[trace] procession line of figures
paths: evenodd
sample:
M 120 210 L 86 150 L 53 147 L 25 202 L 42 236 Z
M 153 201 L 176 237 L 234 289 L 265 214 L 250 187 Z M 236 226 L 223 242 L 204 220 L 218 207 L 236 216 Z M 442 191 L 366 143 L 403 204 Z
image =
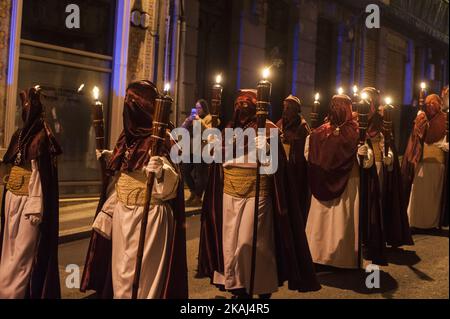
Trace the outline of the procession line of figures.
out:
M 444 104 L 448 104 L 448 88 L 441 97 L 435 94 L 427 96 L 424 109 L 418 113 L 401 166 L 392 137 L 384 131 L 380 93 L 375 88 L 366 88 L 370 109 L 366 142 L 360 144 L 358 114 L 352 111 L 352 100 L 346 95 L 334 95 L 324 124 L 312 130 L 302 116 L 300 100 L 292 95 L 285 100 L 283 118 L 276 124 L 266 121 L 266 129 L 277 128 L 281 131 L 278 153 L 279 165 L 275 175 L 261 175 L 257 222 L 257 243 L 253 293 L 265 299 L 287 282 L 289 289 L 301 292 L 315 291 L 321 288 L 315 273 L 315 264 L 352 269 L 358 268 L 363 258 L 375 264 L 387 264 L 385 250 L 387 246 L 414 245 L 409 227 L 432 228 L 448 224 L 446 196 L 442 196 L 447 185 L 448 145 Z M 156 175 L 148 219 L 137 298 L 188 298 L 188 285 L 183 181 L 179 166 L 170 161 L 169 152 L 174 142 L 167 135 L 161 153 L 152 155 L 152 123 L 156 99 L 160 96 L 155 84 L 139 80 L 128 87 L 124 105 L 123 122 L 124 128 L 112 153 L 98 150 L 100 160 L 106 161 L 108 177 L 101 194 L 82 278 L 81 291 L 96 290 L 98 298 L 131 298 L 140 228 L 144 207 L 147 177 L 151 173 Z M 23 126 L 13 136 L 2 163 L 12 165 L 3 196 L 1 216 L 0 257 L 0 298 L 60 298 L 60 281 L 58 267 L 58 196 L 57 157 L 62 151 L 43 117 L 43 108 L 38 87 L 21 93 Z M 209 178 L 202 210 L 197 277 L 209 277 L 212 284 L 233 294 L 234 298 L 248 298 L 251 289 L 252 247 L 256 190 L 256 164 L 231 161 L 224 164 L 214 163 L 209 166 Z M 241 90 L 235 102 L 233 119 L 227 127 L 256 128 L 256 90 Z M 361 185 L 366 189 L 360 197 Z

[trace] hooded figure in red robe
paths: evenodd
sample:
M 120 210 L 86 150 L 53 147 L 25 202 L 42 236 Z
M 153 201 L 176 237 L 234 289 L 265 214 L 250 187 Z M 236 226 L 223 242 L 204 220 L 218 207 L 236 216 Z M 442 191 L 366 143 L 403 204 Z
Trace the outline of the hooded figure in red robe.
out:
M 410 226 L 415 228 L 428 229 L 439 227 L 443 214 L 444 216 L 442 198 L 444 185 L 446 153 L 448 153 L 448 142 L 446 138 L 446 114 L 442 111 L 443 101 L 437 94 L 431 94 L 425 99 L 425 111 L 419 111 L 415 120 L 413 129 L 403 158 L 402 167 L 402 174 L 405 196 L 405 202 L 408 206 L 408 213 Z
M 370 109 L 367 136 L 367 142 L 372 150 L 374 155 L 377 174 L 380 182 L 381 192 L 381 202 L 383 221 L 384 234 L 387 244 L 394 247 L 399 247 L 405 245 L 413 245 L 414 243 L 411 234 L 408 220 L 407 207 L 403 198 L 404 194 L 401 179 L 400 163 L 393 135 L 394 127 L 391 128 L 391 132 L 384 131 L 383 124 L 383 114 L 384 109 L 380 107 L 380 92 L 373 87 L 363 88 L 362 92 L 367 94 L 370 105 Z M 385 151 L 386 142 L 389 147 L 387 155 Z
M 311 204 L 306 231 L 314 262 L 320 264 L 342 268 L 355 269 L 359 268 L 360 262 L 358 258 L 359 227 L 361 223 L 361 236 L 362 250 L 361 255 L 374 263 L 385 264 L 384 245 L 380 204 L 379 184 L 375 168 L 373 164 L 373 154 L 369 147 L 365 145 L 358 147 L 359 137 L 358 124 L 353 116 L 351 99 L 345 95 L 336 95 L 332 99 L 329 115 L 325 124 L 314 130 L 307 141 L 305 149 L 305 155 L 308 159 L 308 178 L 312 194 Z M 359 213 L 360 207 L 359 194 L 360 184 L 360 165 L 364 167 L 368 176 L 366 180 L 367 197 L 361 218 Z M 364 158 L 363 163 L 358 163 L 359 155 Z
M 130 84 L 127 90 L 123 114 L 124 128 L 110 157 L 107 167 L 111 182 L 115 186 L 115 190 L 107 194 L 108 190 L 104 187 L 94 223 L 80 291 L 95 290 L 99 298 L 130 298 L 135 267 L 138 238 L 140 231 L 140 217 L 134 221 L 133 217 L 142 214 L 146 188 L 146 178 L 144 172 L 151 171 L 157 166 L 155 184 L 153 190 L 146 236 L 139 289 L 138 298 L 173 299 L 183 299 L 188 297 L 185 225 L 183 184 L 178 167 L 170 162 L 169 153 L 172 145 L 168 134 L 160 156 L 150 156 L 149 152 L 153 142 L 151 138 L 155 100 L 160 96 L 154 84 L 148 81 L 138 81 Z
M 284 100 L 284 108 L 282 118 L 276 123 L 282 132 L 282 141 L 288 160 L 287 168 L 289 172 L 288 175 L 290 179 L 290 186 L 295 187 L 299 202 L 305 223 L 306 223 L 311 197 L 307 179 L 307 162 L 304 153 L 306 138 L 310 134 L 311 130 L 308 124 L 301 114 L 301 104 L 300 99 L 295 96 L 291 95 Z
M 1 216 L 0 247 L 0 299 L 4 298 L 21 299 L 25 298 L 38 299 L 46 298 L 51 299 L 60 298 L 60 284 L 58 264 L 58 238 L 59 220 L 57 158 L 62 152 L 49 127 L 44 119 L 44 108 L 41 102 L 41 90 L 37 87 L 21 93 L 23 127 L 17 130 L 13 136 L 3 160 L 4 164 L 11 164 L 12 168 L 3 195 Z
M 211 283 L 221 288 L 232 292 L 236 298 L 249 298 L 250 264 L 254 206 L 255 197 L 253 185 L 257 170 L 246 162 L 239 164 L 234 160 L 223 164 L 215 163 L 211 165 L 208 185 L 202 210 L 198 273 L 198 277 L 210 277 Z M 312 291 L 320 289 L 314 270 L 304 229 L 303 218 L 296 195 L 289 190 L 287 159 L 281 143 L 279 141 L 278 156 L 278 170 L 272 175 L 261 175 L 261 182 L 258 223 L 258 239 L 256 264 L 255 287 L 254 293 L 266 298 L 287 281 L 289 289 L 300 291 Z M 252 90 L 241 90 L 236 100 L 234 116 L 228 128 L 256 129 L 256 92 Z M 269 134 L 279 129 L 271 122 L 267 121 L 266 130 Z M 252 151 L 247 148 L 244 157 Z

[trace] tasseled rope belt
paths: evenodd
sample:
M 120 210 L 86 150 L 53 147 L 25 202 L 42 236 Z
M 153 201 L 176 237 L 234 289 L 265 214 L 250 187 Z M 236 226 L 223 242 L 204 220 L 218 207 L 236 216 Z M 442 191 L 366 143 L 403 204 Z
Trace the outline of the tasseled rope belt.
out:
M 7 179 L 6 189 L 12 193 L 17 196 L 29 196 L 29 185 L 32 173 L 31 166 L 12 166 L 9 176 L 6 177 Z
M 241 198 L 251 198 L 256 196 L 256 168 L 227 167 L 228 168 L 224 168 L 224 193 L 234 197 Z M 266 197 L 270 196 L 271 186 L 272 177 L 267 175 L 261 175 L 260 184 L 260 197 Z
M 145 206 L 145 197 L 147 189 L 147 184 L 146 186 L 147 179 L 143 173 L 138 171 L 127 173 L 122 172 L 116 184 L 116 188 L 117 196 L 118 200 L 125 205 L 130 206 Z M 152 196 L 151 205 L 155 205 L 164 203 L 162 201 L 157 199 Z

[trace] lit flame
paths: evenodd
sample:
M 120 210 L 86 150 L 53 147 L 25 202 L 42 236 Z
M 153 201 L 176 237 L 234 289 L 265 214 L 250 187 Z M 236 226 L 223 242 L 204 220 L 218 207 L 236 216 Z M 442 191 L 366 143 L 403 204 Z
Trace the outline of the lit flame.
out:
M 79 93 L 84 89 L 85 85 L 84 83 L 82 84 L 81 84 L 77 91 Z
M 216 77 L 216 84 L 221 84 L 222 80 L 222 75 L 220 74 L 219 73 Z
M 270 68 L 265 68 L 262 73 L 263 79 L 267 80 L 266 79 L 270 76 Z
M 424 90 L 425 90 L 427 86 L 425 82 L 422 82 L 420 85 L 421 89 Z
M 354 85 L 353 88 L 353 93 L 356 94 L 358 93 L 358 86 Z
M 37 85 L 33 88 L 37 91 L 39 91 L 41 89 L 40 85 Z
M 369 96 L 368 93 L 364 92 L 361 94 L 361 98 L 364 100 L 368 100 Z
M 337 91 L 338 94 L 341 95 L 344 93 L 344 89 L 341 87 L 339 87 Z
M 391 105 L 392 103 L 392 98 L 388 96 L 388 97 L 385 98 L 385 104 L 387 105 Z
M 315 96 L 315 101 L 318 102 L 320 98 L 320 94 L 318 93 L 316 93 Z
M 100 95 L 100 91 L 98 87 L 96 86 L 95 86 L 92 91 L 93 96 L 95 100 L 98 100 Z
M 166 83 L 164 87 L 164 91 L 167 95 L 170 91 L 171 87 L 170 83 Z

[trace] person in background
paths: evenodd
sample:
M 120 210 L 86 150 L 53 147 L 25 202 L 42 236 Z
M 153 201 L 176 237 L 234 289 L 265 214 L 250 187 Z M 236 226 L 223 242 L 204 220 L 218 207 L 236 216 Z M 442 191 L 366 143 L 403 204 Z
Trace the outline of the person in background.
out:
M 418 112 L 410 138 L 403 158 L 402 167 L 402 171 L 405 195 L 405 199 L 408 204 L 408 213 L 410 226 L 413 228 L 424 229 L 433 229 L 439 227 L 442 210 L 442 205 L 441 198 L 444 185 L 445 161 L 445 154 L 449 151 L 448 142 L 446 136 L 446 114 L 442 111 L 443 101 L 437 94 L 430 94 L 425 101 L 425 109 Z
M 195 108 L 193 108 L 189 117 L 188 116 L 182 125 L 182 127 L 188 130 L 191 138 L 191 145 L 190 149 L 191 155 L 191 161 L 188 163 L 182 163 L 182 171 L 186 184 L 190 191 L 190 196 L 186 202 L 186 206 L 196 207 L 201 206 L 204 191 L 207 180 L 207 171 L 208 167 L 206 163 L 193 163 L 193 151 L 192 142 L 194 121 L 200 121 L 202 134 L 204 130 L 212 127 L 212 116 L 210 115 L 207 101 L 203 99 L 199 99 L 196 103 Z M 202 150 L 203 148 L 205 144 L 202 144 Z

